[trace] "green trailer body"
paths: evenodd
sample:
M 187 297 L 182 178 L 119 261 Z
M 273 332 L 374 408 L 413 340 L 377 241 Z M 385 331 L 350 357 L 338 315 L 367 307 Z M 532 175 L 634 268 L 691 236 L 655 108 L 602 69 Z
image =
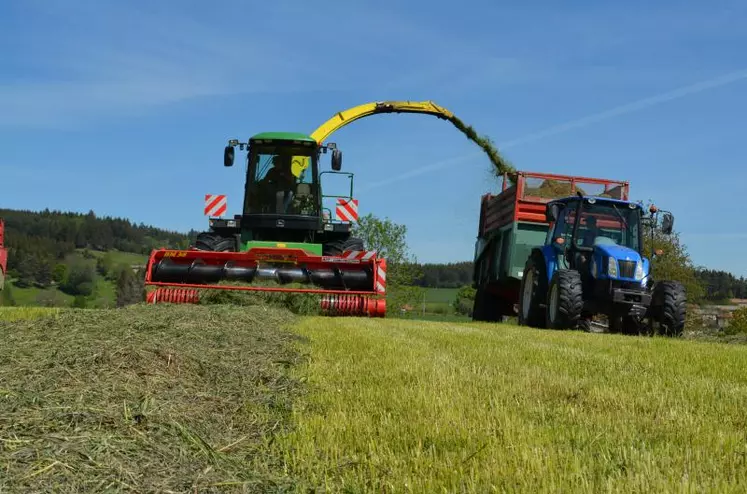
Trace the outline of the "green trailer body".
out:
M 578 192 L 588 195 L 628 200 L 629 186 L 628 181 L 622 181 L 521 171 L 510 177 L 504 174 L 502 190 L 498 195 L 488 194 L 482 195 L 477 239 L 474 256 L 473 286 L 476 290 L 472 319 L 487 321 L 497 321 L 506 316 L 517 315 L 519 292 L 524 267 L 532 249 L 545 243 L 549 228 L 545 213 L 546 204 L 553 199 L 574 195 Z

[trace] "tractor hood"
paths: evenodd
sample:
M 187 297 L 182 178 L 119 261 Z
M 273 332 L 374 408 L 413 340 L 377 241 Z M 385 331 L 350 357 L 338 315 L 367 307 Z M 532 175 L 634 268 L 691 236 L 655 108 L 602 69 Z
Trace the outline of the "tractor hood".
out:
M 637 282 L 646 283 L 650 266 L 649 265 L 648 259 L 642 257 L 636 250 L 615 244 L 605 244 L 595 244 L 594 259 L 594 267 L 591 272 L 595 277 L 628 280 Z M 610 273 L 611 265 L 616 268 L 614 272 Z
M 618 245 L 596 244 L 595 246 L 595 250 L 605 257 L 611 257 L 617 260 L 626 260 L 638 262 L 641 261 L 641 257 L 639 253 L 632 249 Z

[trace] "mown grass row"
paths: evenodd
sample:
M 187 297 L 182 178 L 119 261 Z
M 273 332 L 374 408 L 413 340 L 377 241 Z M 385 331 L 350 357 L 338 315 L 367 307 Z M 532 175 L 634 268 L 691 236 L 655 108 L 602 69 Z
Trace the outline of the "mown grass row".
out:
M 279 464 L 266 454 L 271 436 L 287 427 L 292 403 L 301 386 L 287 376 L 287 368 L 296 364 L 299 355 L 291 343 L 298 338 L 286 329 L 294 317 L 286 311 L 257 306 L 249 310 L 228 306 L 139 306 L 120 309 L 43 311 L 22 308 L 2 309 L 0 359 L 0 492 L 235 492 L 281 490 L 290 483 Z

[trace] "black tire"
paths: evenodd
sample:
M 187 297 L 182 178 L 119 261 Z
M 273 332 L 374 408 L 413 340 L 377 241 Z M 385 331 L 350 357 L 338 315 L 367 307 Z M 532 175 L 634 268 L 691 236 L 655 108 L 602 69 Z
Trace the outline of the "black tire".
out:
M 677 337 L 683 334 L 686 317 L 686 292 L 684 287 L 681 283 L 674 281 L 663 281 L 656 284 L 653 294 L 652 306 L 653 310 L 653 317 L 663 331 L 664 335 Z
M 338 239 L 327 242 L 322 246 L 323 255 L 330 256 L 338 256 L 347 251 L 361 251 L 365 250 L 364 244 L 362 239 L 354 237 L 350 237 L 346 239 Z
M 481 287 L 477 289 L 473 308 L 472 320 L 476 321 L 497 322 L 502 320 L 501 302 L 493 296 L 485 289 Z
M 643 324 L 638 322 L 633 316 L 627 315 L 608 315 L 609 326 L 609 331 L 613 333 L 618 333 L 628 335 L 639 335 L 641 332 L 645 332 Z
M 232 251 L 236 250 L 235 240 L 232 238 L 227 238 L 213 232 L 202 232 L 196 237 L 195 246 L 198 250 L 219 252 Z
M 574 329 L 578 327 L 583 309 L 583 294 L 581 277 L 579 272 L 574 270 L 557 270 L 553 275 L 547 294 L 546 311 L 546 323 L 548 328 L 557 329 Z
M 538 328 L 544 328 L 546 323 L 543 308 L 547 293 L 547 283 L 546 268 L 541 254 L 533 252 L 525 265 L 519 292 L 518 325 L 527 326 Z M 531 288 L 527 288 L 527 280 L 531 275 Z

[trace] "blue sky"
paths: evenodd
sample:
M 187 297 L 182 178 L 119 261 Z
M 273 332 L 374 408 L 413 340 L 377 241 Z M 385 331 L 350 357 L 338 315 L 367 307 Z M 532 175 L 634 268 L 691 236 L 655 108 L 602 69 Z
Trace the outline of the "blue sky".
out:
M 202 207 L 204 193 L 227 193 L 231 213 L 240 211 L 244 167 L 223 168 L 221 153 L 227 139 L 269 130 L 310 132 L 337 111 L 365 102 L 391 99 L 434 100 L 492 138 L 518 169 L 630 180 L 634 199 L 653 200 L 676 215 L 676 226 L 695 263 L 747 276 L 747 264 L 739 247 L 747 240 L 745 117 L 747 108 L 747 5 L 743 2 L 561 2 L 515 2 L 475 1 L 455 8 L 453 2 L 315 2 L 79 1 L 7 0 L 0 7 L 0 207 L 94 211 L 181 231 L 206 228 Z M 371 212 L 407 225 L 410 247 L 421 262 L 471 260 L 481 195 L 495 189 L 486 156 L 444 121 L 420 115 L 379 115 L 353 123 L 332 136 L 344 152 L 344 169 L 355 173 L 361 214 Z

